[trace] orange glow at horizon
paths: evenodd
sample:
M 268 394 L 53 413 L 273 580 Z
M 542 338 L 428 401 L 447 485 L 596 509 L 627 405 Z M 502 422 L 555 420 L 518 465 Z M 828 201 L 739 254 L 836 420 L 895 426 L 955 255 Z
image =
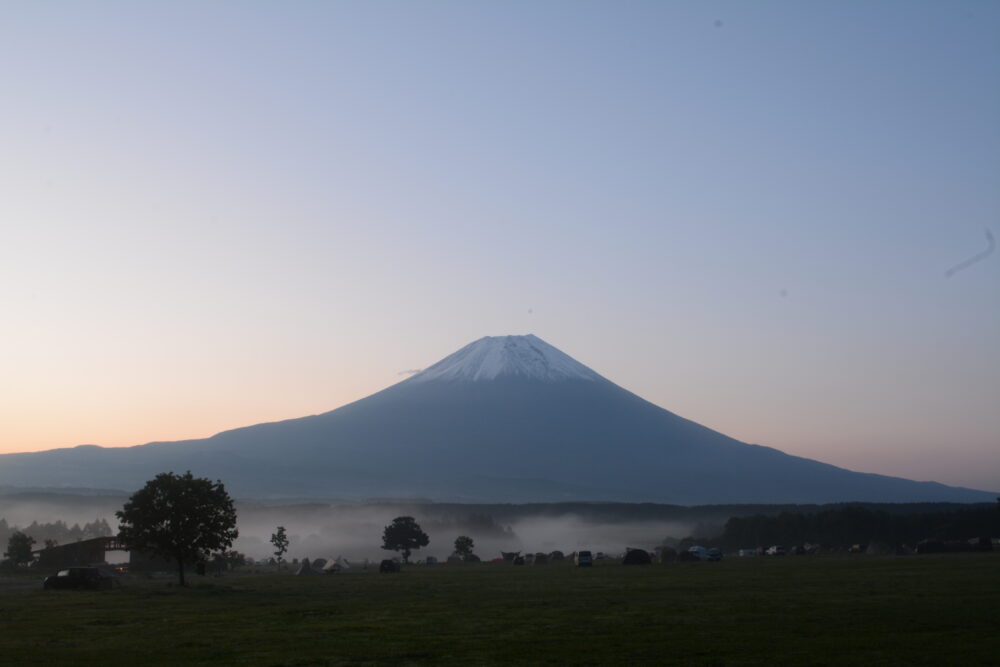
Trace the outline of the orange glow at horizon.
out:
M 12 404 L 8 401 L 0 415 L 4 424 L 0 432 L 0 454 L 24 453 L 91 445 L 106 447 L 127 447 L 149 443 L 208 438 L 222 431 L 263 423 L 297 418 L 329 411 L 369 395 L 383 387 L 363 387 L 353 391 L 343 387 L 333 390 L 317 391 L 312 398 L 301 395 L 308 390 L 291 391 L 287 386 L 277 390 L 273 386 L 245 396 L 230 395 L 224 400 L 190 391 L 184 401 L 161 395 L 143 397 L 103 394 L 98 402 L 95 398 L 44 404 L 27 402 Z

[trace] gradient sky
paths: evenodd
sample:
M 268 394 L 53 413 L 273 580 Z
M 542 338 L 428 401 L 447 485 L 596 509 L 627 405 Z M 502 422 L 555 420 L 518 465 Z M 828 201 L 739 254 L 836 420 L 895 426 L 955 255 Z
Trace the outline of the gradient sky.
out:
M 482 336 L 532 332 L 624 387 L 668 409 L 739 439 L 859 470 L 1000 490 L 1000 251 L 946 278 L 945 270 L 987 249 L 987 229 L 1000 236 L 1000 3 L 988 1 L 687 2 L 467 1 L 446 2 L 5 2 L 0 9 L 0 453 L 89 444 L 116 446 L 206 436 L 228 428 L 331 410 L 391 384 Z

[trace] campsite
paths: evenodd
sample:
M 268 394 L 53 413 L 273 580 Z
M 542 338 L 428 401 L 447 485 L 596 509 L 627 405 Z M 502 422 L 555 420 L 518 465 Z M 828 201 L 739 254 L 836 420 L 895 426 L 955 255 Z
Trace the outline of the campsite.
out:
M 1000 586 L 1000 561 L 995 554 L 976 553 L 893 556 L 843 553 L 800 557 L 725 558 L 720 562 L 679 562 L 626 568 L 614 557 L 595 561 L 593 567 L 577 568 L 570 559 L 540 567 L 516 567 L 507 562 L 407 565 L 397 574 L 379 574 L 377 567 L 347 569 L 326 576 L 296 576 L 290 564 L 282 571 L 248 570 L 194 578 L 186 589 L 178 588 L 172 575 L 126 575 L 110 591 L 44 591 L 39 574 L 13 573 L 0 578 L 0 649 L 19 664 L 95 664 L 99 663 L 304 665 L 357 664 L 594 664 L 670 662 L 689 664 L 754 664 L 773 661 L 794 664 L 930 664 L 944 661 L 982 664 L 993 660 L 1000 646 L 995 630 L 995 592 Z

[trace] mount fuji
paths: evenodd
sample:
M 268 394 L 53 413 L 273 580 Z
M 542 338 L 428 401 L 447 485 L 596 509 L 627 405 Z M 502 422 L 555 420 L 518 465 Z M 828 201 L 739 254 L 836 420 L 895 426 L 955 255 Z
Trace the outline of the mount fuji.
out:
M 627 391 L 533 335 L 483 337 L 396 385 L 328 413 L 225 431 L 207 439 L 156 443 L 124 448 L 81 447 L 0 456 L 0 486 L 100 488 L 132 491 L 159 472 L 191 470 L 195 475 L 221 479 L 233 493 L 243 497 L 360 499 L 420 499 L 475 502 L 592 501 L 668 502 L 677 504 L 875 502 L 992 502 L 994 493 L 851 471 L 762 446 L 743 443 L 674 414 Z

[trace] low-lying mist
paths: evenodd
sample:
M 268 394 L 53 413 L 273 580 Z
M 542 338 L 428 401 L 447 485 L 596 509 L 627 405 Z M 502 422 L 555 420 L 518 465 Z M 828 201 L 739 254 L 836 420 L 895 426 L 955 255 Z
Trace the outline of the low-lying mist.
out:
M 430 545 L 413 553 L 413 560 L 434 556 L 442 560 L 453 552 L 455 538 L 463 534 L 474 539 L 476 555 L 485 560 L 499 557 L 501 551 L 540 552 L 589 550 L 614 555 L 624 552 L 626 547 L 653 548 L 668 539 L 695 535 L 707 538 L 720 532 L 727 515 L 667 505 L 598 503 L 519 505 L 477 505 L 389 502 L 365 504 L 263 504 L 252 501 L 237 501 L 239 537 L 233 548 L 254 559 L 269 559 L 275 551 L 269 539 L 279 526 L 284 526 L 290 542 L 286 560 L 342 557 L 352 560 L 377 560 L 396 554 L 381 549 L 383 529 L 397 516 L 413 516 L 430 538 Z M 105 519 L 113 532 L 119 527 L 114 512 L 123 506 L 127 496 L 80 496 L 57 494 L 0 494 L 0 515 L 10 530 L 59 521 L 71 526 Z
M 439 516 L 405 507 L 362 506 L 345 511 L 331 511 L 325 515 L 302 516 L 290 513 L 283 517 L 276 511 L 265 517 L 252 515 L 239 522 L 240 536 L 234 548 L 256 559 L 271 557 L 274 550 L 269 541 L 278 524 L 285 527 L 290 543 L 286 559 L 345 557 L 354 560 L 377 560 L 394 554 L 381 549 L 383 528 L 398 516 L 413 516 L 429 537 L 429 546 L 414 552 L 413 559 L 422 559 L 432 555 L 443 560 L 453 552 L 455 539 L 462 534 L 474 539 L 476 555 L 485 560 L 500 557 L 500 551 L 547 552 L 558 550 L 568 553 L 582 549 L 617 554 L 629 547 L 653 548 L 669 536 L 682 537 L 690 533 L 692 525 L 667 521 L 601 522 L 588 520 L 575 514 L 556 516 L 528 516 L 503 525 L 488 525 L 480 520 L 466 520 L 462 517 Z
M 34 522 L 41 523 L 51 523 L 62 521 L 68 525 L 83 524 L 104 518 L 113 528 L 119 524 L 113 513 L 121 508 L 128 498 L 125 494 L 120 496 L 106 495 L 79 495 L 40 493 L 14 493 L 0 496 L 0 518 L 6 521 L 8 525 L 23 528 Z

